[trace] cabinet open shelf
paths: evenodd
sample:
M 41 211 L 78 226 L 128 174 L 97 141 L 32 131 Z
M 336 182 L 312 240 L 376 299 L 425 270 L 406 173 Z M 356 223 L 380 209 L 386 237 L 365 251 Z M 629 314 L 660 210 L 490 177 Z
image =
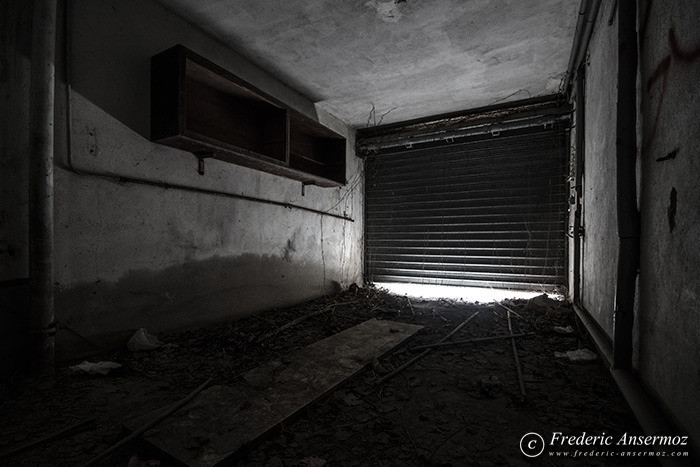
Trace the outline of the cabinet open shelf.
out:
M 345 183 L 345 138 L 339 138 L 336 134 L 301 114 L 293 113 L 290 118 L 290 166 L 307 173 Z M 328 157 L 333 154 L 342 154 L 343 157 Z
M 156 142 L 192 152 L 201 157 L 210 157 L 272 173 L 319 186 L 341 186 L 345 184 L 345 138 L 285 105 L 229 72 L 180 45 L 153 56 L 151 75 L 151 139 Z

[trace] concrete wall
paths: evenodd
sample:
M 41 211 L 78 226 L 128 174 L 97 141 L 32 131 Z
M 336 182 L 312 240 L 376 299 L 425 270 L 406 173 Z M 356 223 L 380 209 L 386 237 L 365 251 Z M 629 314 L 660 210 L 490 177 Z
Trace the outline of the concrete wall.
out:
M 28 248 L 27 213 L 28 192 L 27 187 L 27 170 L 28 136 L 26 130 L 29 120 L 29 65 L 32 12 L 31 3 L 20 0 L 0 1 L 0 110 L 0 190 L 0 285 L 0 361 L 7 362 L 23 350 L 24 340 L 20 331 L 25 324 L 27 304 Z
M 639 203 L 641 214 L 641 253 L 635 321 L 634 365 L 643 383 L 682 431 L 693 439 L 696 445 L 700 442 L 700 407 L 697 403 L 697 392 L 700 387 L 700 347 L 697 340 L 700 335 L 700 249 L 700 187 L 696 181 L 700 169 L 700 134 L 697 130 L 697 115 L 700 108 L 700 32 L 696 23 L 700 15 L 700 3 L 691 0 L 663 2 L 640 1 L 639 19 L 640 41 L 640 79 L 638 85 L 641 117 L 638 125 L 639 155 Z M 604 2 L 589 48 L 586 93 L 585 217 L 586 234 L 583 251 L 583 304 L 608 334 L 612 335 L 617 253 L 617 235 L 615 205 L 615 127 L 617 27 L 607 25 L 612 2 Z
M 696 445 L 700 445 L 700 406 L 697 402 L 700 385 L 700 346 L 698 340 L 700 332 L 700 189 L 697 179 L 700 169 L 700 134 L 697 121 L 700 108 L 700 32 L 696 22 L 700 15 L 700 3 L 693 0 L 665 2 L 647 0 L 640 11 L 641 35 L 642 134 L 641 169 L 642 176 L 641 207 L 642 222 L 639 308 L 637 317 L 639 342 L 637 367 L 642 378 L 694 439 Z M 670 155 L 667 161 L 656 161 Z
M 583 225 L 585 232 L 582 242 L 581 302 L 608 334 L 612 334 L 618 247 L 616 203 L 615 115 L 617 96 L 616 76 L 617 70 L 617 21 L 609 26 L 608 21 L 614 2 L 602 2 L 590 43 L 586 63 L 585 108 L 585 145 L 583 187 Z
M 56 317 L 61 328 L 57 336 L 58 356 L 67 357 L 96 349 L 78 334 L 101 345 L 126 339 L 138 326 L 156 332 L 235 318 L 259 310 L 297 303 L 362 281 L 362 163 L 354 154 L 354 131 L 330 115 L 315 109 L 313 103 L 156 3 L 142 0 L 108 1 L 73 1 L 72 56 L 72 156 L 75 168 L 187 185 L 273 200 L 346 215 L 355 222 L 279 206 L 144 185 L 118 183 L 98 177 L 76 174 L 67 168 L 63 82 L 57 84 L 56 221 Z M 150 56 L 179 42 L 185 45 L 302 112 L 313 117 L 347 137 L 347 186 L 339 189 L 307 186 L 303 197 L 301 182 L 214 160 L 207 160 L 205 175 L 199 175 L 194 155 L 149 142 Z M 14 276 L 26 268 L 26 232 L 21 228 L 1 240 L 12 244 L 21 260 Z M 19 174 L 25 169 L 26 151 L 3 155 Z M 25 181 L 18 177 L 11 185 L 18 193 L 26 191 Z M 11 209 L 14 217 L 24 219 L 26 208 L 22 204 Z M 17 60 L 28 56 L 24 51 L 12 55 Z

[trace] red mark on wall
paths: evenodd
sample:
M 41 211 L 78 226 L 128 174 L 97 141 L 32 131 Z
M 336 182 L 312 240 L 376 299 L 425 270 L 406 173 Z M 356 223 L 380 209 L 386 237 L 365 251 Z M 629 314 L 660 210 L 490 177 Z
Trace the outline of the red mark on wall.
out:
M 669 73 L 674 62 L 685 63 L 690 63 L 700 59 L 700 45 L 694 48 L 688 49 L 683 48 L 679 43 L 674 27 L 668 29 L 668 42 L 670 50 L 659 62 L 648 79 L 646 85 L 647 92 L 651 91 L 656 83 L 660 81 L 658 103 L 651 134 L 647 142 L 647 144 L 654 140 L 658 125 L 662 108 L 668 80 Z M 641 41 L 639 47 L 643 49 L 651 11 L 652 0 L 647 3 L 645 14 L 640 30 Z
M 685 51 L 681 49 L 676 38 L 674 29 L 673 27 L 669 29 L 668 36 L 669 43 L 671 47 L 672 56 L 676 59 L 682 62 L 689 63 L 694 61 L 700 57 L 700 46 L 698 46 L 693 49 L 689 51 Z
M 668 31 L 668 41 L 670 46 L 671 52 L 662 59 L 650 77 L 647 82 L 647 90 L 650 90 L 656 81 L 663 77 L 665 81 L 673 59 L 683 63 L 690 63 L 700 58 L 700 45 L 691 50 L 683 50 L 679 44 L 675 33 L 675 29 L 672 26 Z

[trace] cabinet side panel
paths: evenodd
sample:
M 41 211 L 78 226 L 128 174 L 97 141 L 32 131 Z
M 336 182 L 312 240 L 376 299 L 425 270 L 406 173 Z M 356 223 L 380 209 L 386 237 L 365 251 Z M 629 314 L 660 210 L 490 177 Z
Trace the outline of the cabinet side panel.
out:
M 157 141 L 180 134 L 182 129 L 182 115 L 184 115 L 184 90 L 182 84 L 182 56 L 181 47 L 176 46 L 152 57 L 151 64 L 151 140 Z

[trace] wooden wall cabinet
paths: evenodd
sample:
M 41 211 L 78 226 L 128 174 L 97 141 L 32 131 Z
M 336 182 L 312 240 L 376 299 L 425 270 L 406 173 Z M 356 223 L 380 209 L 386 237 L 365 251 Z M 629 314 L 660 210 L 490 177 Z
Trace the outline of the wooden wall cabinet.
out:
M 294 110 L 234 75 L 181 45 L 177 45 L 151 58 L 151 139 L 156 142 L 195 153 L 201 157 L 210 157 L 291 178 L 308 184 L 329 187 L 345 185 L 345 173 L 346 139 L 326 127 Z

